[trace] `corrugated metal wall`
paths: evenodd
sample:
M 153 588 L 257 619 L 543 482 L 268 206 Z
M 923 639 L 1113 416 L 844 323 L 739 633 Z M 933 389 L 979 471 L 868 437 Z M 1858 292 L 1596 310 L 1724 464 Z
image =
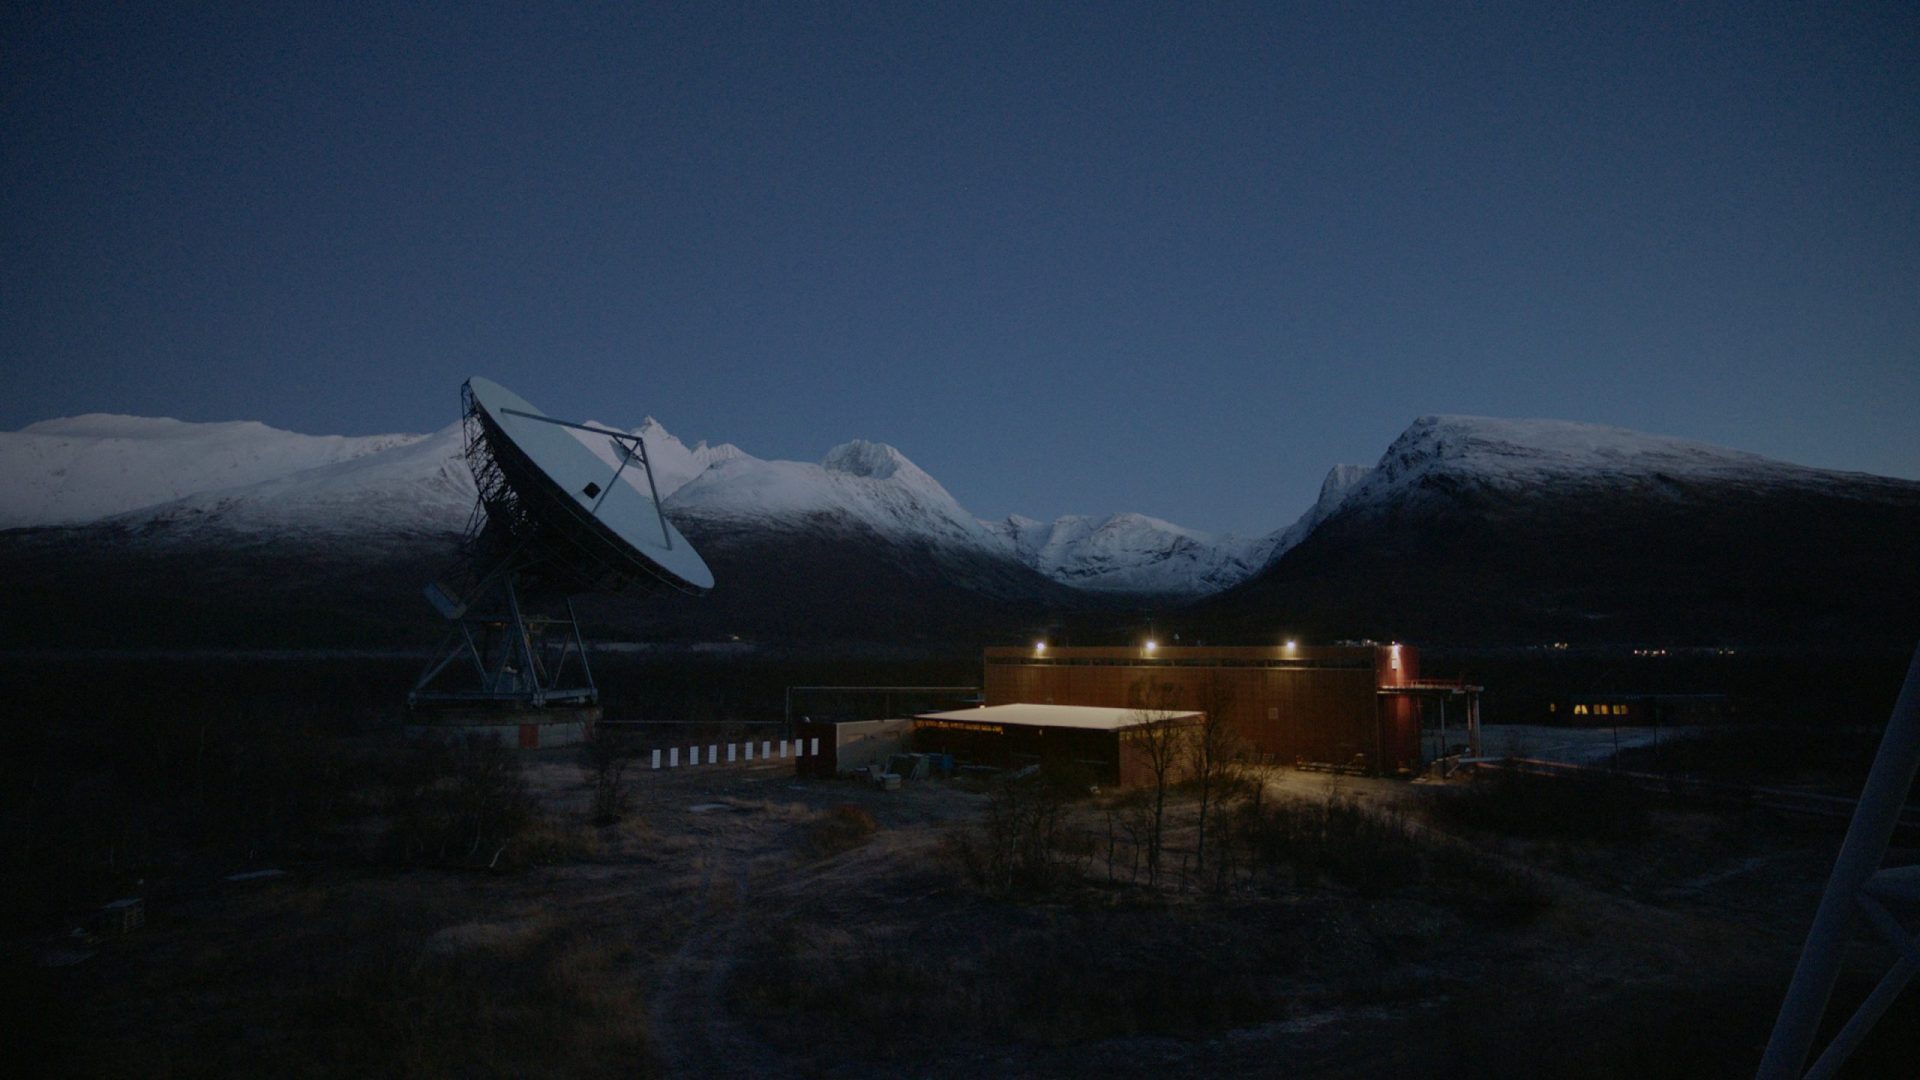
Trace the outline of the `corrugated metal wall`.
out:
M 1149 654 L 1141 648 L 995 648 L 986 650 L 984 692 L 986 705 L 1030 703 L 1134 708 L 1151 701 L 1160 687 L 1160 705 L 1205 711 L 1224 700 L 1224 714 L 1256 752 L 1279 762 L 1302 760 L 1346 764 L 1362 754 L 1369 766 L 1387 771 L 1419 763 L 1418 703 L 1408 699 L 1379 697 L 1377 687 L 1414 681 L 1418 676 L 1417 651 L 1407 646 L 1356 646 L 1348 647 L 1163 647 Z

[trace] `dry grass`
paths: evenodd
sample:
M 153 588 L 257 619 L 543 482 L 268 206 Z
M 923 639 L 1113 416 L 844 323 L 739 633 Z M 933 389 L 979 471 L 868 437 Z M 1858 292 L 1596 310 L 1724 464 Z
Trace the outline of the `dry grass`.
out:
M 644 986 L 635 969 L 635 950 L 623 934 L 537 912 L 496 912 L 430 878 L 407 878 L 378 885 L 282 886 L 236 902 L 220 924 L 184 927 L 160 942 L 148 941 L 145 963 L 122 970 L 109 956 L 74 976 L 115 982 L 132 977 L 147 1007 L 138 1014 L 93 1015 L 59 1048 L 74 1073 L 89 1075 L 630 1076 L 647 1070 Z
M 1201 910 L 1186 907 L 1086 908 L 1057 909 L 1003 906 L 926 912 L 911 922 L 851 934 L 812 922 L 788 920 L 764 924 L 729 986 L 730 1002 L 764 1027 L 774 1041 L 818 1044 L 823 1054 L 862 1052 L 911 1057 L 932 1041 L 1065 1045 L 1087 1040 L 1143 1035 L 1192 1036 L 1259 1021 L 1285 1008 L 1302 956 L 1280 926 L 1306 929 L 1300 911 L 1272 906 Z M 947 920 L 965 918 L 962 930 Z
M 870 812 L 861 806 L 850 804 L 840 804 L 818 816 L 804 828 L 804 850 L 814 858 L 826 858 L 864 845 L 880 827 Z
M 1538 777 L 1515 772 L 1500 771 L 1489 774 L 1476 773 L 1470 787 L 1434 804 L 1437 820 L 1453 826 L 1528 839 L 1623 845 L 1637 843 L 1649 835 L 1651 796 L 1624 782 L 1603 778 Z

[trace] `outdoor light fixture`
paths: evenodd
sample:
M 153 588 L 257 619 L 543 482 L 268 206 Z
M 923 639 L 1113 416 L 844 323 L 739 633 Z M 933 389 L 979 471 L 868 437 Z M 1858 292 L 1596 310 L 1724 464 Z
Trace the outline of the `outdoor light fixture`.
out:
M 1294 651 L 1297 647 L 1297 641 L 1290 638 L 1285 643 L 1285 648 L 1289 651 Z
M 1149 654 L 1153 653 L 1157 648 L 1157 642 L 1149 638 L 1145 643 L 1144 649 Z
M 1035 641 L 1034 647 L 1036 654 L 1043 654 L 1047 648 L 1045 640 Z

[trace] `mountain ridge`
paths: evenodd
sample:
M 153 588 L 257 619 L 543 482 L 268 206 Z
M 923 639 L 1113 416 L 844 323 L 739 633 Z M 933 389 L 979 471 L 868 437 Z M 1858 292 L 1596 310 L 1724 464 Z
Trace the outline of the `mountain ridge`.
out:
M 1920 565 L 1920 482 L 1796 465 L 1708 444 L 1578 422 L 1437 415 L 1416 418 L 1373 464 L 1330 468 L 1315 503 L 1288 527 L 1257 537 L 1213 536 L 1139 513 L 980 520 L 895 447 L 851 439 L 813 463 L 761 460 L 728 443 L 686 445 L 650 416 L 640 425 L 664 509 L 710 560 L 722 582 L 708 603 L 683 607 L 648 632 L 802 634 L 1024 633 L 1085 614 L 1184 610 L 1207 635 L 1262 640 L 1282 625 L 1318 636 L 1506 640 L 1656 636 L 1669 630 L 1734 639 L 1780 632 L 1795 617 L 1831 635 L 1904 627 L 1897 605 L 1920 609 L 1914 581 L 1884 564 L 1906 552 Z M 49 446 L 88 466 L 62 474 L 122 476 L 111 492 L 124 503 L 230 470 L 203 459 L 168 472 L 166 447 L 190 456 L 240 452 L 248 475 L 299 464 L 293 471 L 107 514 L 81 524 L 1 533 L 30 573 L 72 579 L 45 592 L 49 613 L 108 579 L 136 591 L 150 575 L 123 569 L 146 559 L 160 573 L 191 577 L 203 566 L 234 594 L 283 587 L 249 580 L 234 565 L 301 566 L 310 610 L 324 611 L 327 573 L 354 579 L 355 604 L 412 591 L 383 589 L 447 559 L 475 501 L 459 423 L 425 436 L 309 437 L 243 422 L 206 428 L 178 421 L 96 416 L 36 424 L 39 454 L 0 459 L 0 493 L 23 490 L 20 473 L 45 466 Z M 607 437 L 576 433 L 612 470 L 619 458 Z M 118 461 L 145 450 L 149 468 L 115 474 Z M 627 466 L 621 480 L 646 492 L 646 474 Z M 36 513 L 75 513 L 43 498 Z M 103 453 L 88 455 L 85 439 L 107 439 Z M 87 547 L 92 563 L 59 556 Z
M 474 497 L 458 422 L 428 435 L 308 436 L 249 421 L 211 423 L 94 414 L 40 422 L 18 433 L 0 433 L 0 523 L 9 528 L 99 525 L 165 542 L 209 542 L 222 533 L 247 537 L 282 529 L 308 536 L 414 536 L 463 530 Z M 832 447 L 817 464 L 759 459 L 730 443 L 686 445 L 650 415 L 631 431 L 645 439 L 654 486 L 669 517 L 707 523 L 707 533 L 735 528 L 776 530 L 867 528 L 892 539 L 965 549 L 982 558 L 1019 557 L 1015 546 L 963 508 L 943 486 L 892 445 L 856 439 Z M 1140 515 L 1111 515 L 1109 522 L 1154 522 L 1146 531 L 1183 548 L 1172 560 L 1150 540 L 1111 543 L 1086 558 L 1027 565 L 1065 585 L 1157 594 L 1195 594 L 1251 571 L 1236 537 L 1225 541 Z M 612 470 L 620 465 L 611 439 L 571 429 Z M 77 471 L 90 497 L 75 498 L 60 481 Z M 628 467 L 623 479 L 646 495 L 646 474 Z M 1145 569 L 1114 563 L 1129 551 L 1157 566 Z

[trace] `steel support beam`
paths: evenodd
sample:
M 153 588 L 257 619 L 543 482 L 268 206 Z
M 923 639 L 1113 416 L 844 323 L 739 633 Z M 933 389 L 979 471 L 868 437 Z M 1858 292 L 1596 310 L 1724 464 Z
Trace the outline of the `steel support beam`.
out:
M 1760 1080 L 1788 1080 L 1801 1074 L 1862 912 L 1863 890 L 1879 869 L 1920 763 L 1920 652 L 1917 648 L 1790 983 L 1757 1074 Z M 1893 977 L 1913 963 L 1904 950 L 1892 971 L 1843 1031 L 1844 1036 L 1815 1065 L 1817 1075 L 1832 1075 L 1897 992 L 1899 985 L 1884 993 Z

